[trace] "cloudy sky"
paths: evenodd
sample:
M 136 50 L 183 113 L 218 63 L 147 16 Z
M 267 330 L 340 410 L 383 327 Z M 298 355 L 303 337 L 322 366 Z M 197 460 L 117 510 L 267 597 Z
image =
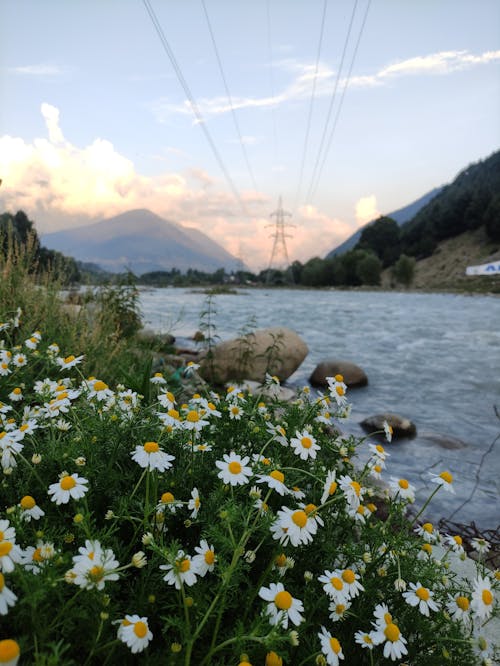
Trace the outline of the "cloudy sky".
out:
M 268 266 L 272 245 L 272 224 L 280 195 L 291 216 L 287 242 L 290 260 L 324 256 L 364 222 L 408 204 L 434 187 L 451 181 L 461 169 L 500 148 L 500 4 L 499 0 L 173 0 L 1 0 L 0 9 L 0 208 L 13 212 L 22 208 L 32 217 L 40 233 L 95 221 L 135 208 L 147 208 L 176 223 L 199 228 L 256 270 Z

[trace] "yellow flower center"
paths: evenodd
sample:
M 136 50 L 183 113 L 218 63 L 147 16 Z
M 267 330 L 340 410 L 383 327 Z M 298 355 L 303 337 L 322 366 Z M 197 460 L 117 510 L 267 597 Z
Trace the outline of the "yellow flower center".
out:
M 338 374 L 334 377 L 337 382 L 343 382 L 344 380 L 344 378 L 342 374 Z
M 301 445 L 304 446 L 302 447 L 307 449 L 311 448 L 313 442 L 312 442 L 311 438 L 305 436 L 301 438 Z
M 463 596 L 458 596 L 455 600 L 458 607 L 463 611 L 467 611 L 469 608 L 470 603 L 468 598 Z
M 355 574 L 352 570 L 348 569 L 342 573 L 342 577 L 343 581 L 349 584 L 352 584 L 355 580 L 356 579 Z
M 385 453 L 385 450 L 383 446 L 379 444 L 374 448 L 380 453 Z
M 174 498 L 175 499 L 173 494 L 169 492 L 166 492 L 162 494 L 161 498 L 161 502 L 164 504 L 166 504 L 174 502 Z
M 240 463 L 236 461 L 233 461 L 229 463 L 228 468 L 231 474 L 237 474 L 241 473 L 242 467 Z
M 278 567 L 283 567 L 286 563 L 286 555 L 283 553 L 282 553 L 275 558 L 275 562 Z
M 339 396 L 343 396 L 345 393 L 345 391 L 343 387 L 339 385 L 338 384 L 335 388 L 336 391 Z
M 104 569 L 102 566 L 96 565 L 89 570 L 88 574 L 91 579 L 95 582 L 99 581 L 103 578 L 104 574 Z
M 462 536 L 456 535 L 453 538 L 457 545 L 462 545 L 463 541 L 461 537 Z
M 425 551 L 426 553 L 431 554 L 432 552 L 432 548 L 431 544 L 427 543 L 425 543 L 424 545 L 423 543 L 421 550 Z
M 296 510 L 292 515 L 292 520 L 298 527 L 302 528 L 306 525 L 307 521 L 307 514 L 302 510 Z
M 359 483 L 355 481 L 352 481 L 350 484 L 353 489 L 355 492 L 356 496 L 360 497 L 359 496 L 361 491 L 361 487 Z
M 335 637 L 331 637 L 329 643 L 330 641 L 330 646 L 334 653 L 338 655 L 341 650 L 341 646 L 339 642 Z
M 453 478 L 452 474 L 446 471 L 440 474 L 439 477 L 445 481 L 446 483 L 451 484 L 453 480 Z
M 64 363 L 68 364 L 75 360 L 75 356 L 73 355 L 69 355 L 68 357 L 64 358 Z
M 189 411 L 186 417 L 186 420 L 190 422 L 195 423 L 199 421 L 200 419 L 199 413 L 195 410 L 190 410 L 192 411 Z
M 406 490 L 409 486 L 409 482 L 405 479 L 400 479 L 398 483 L 401 488 Z
M 178 420 L 179 418 L 179 413 L 177 410 L 173 409 L 169 409 L 167 413 L 171 418 Z
M 32 561 L 36 562 L 40 562 L 43 561 L 43 555 L 42 557 L 41 547 L 39 547 L 35 549 L 32 555 Z
M 339 591 L 343 589 L 343 583 L 341 579 L 337 577 L 332 577 L 330 580 L 331 585 L 337 590 Z
M 344 604 L 337 604 L 335 607 L 335 611 L 337 615 L 342 615 L 344 612 L 346 608 Z
M 275 597 L 274 602 L 277 607 L 281 610 L 288 610 L 292 605 L 293 600 L 291 594 L 285 590 L 278 592 Z
M 160 448 L 157 442 L 150 441 L 152 442 L 147 442 L 145 443 L 143 449 L 144 447 L 145 452 L 149 454 L 159 452 Z
M 32 509 L 36 504 L 36 503 L 33 497 L 27 495 L 22 498 L 20 502 L 22 509 L 27 510 Z
M 491 605 L 493 601 L 493 596 L 490 590 L 486 589 L 482 591 L 482 600 L 485 605 Z
M 393 623 L 389 623 L 386 627 L 384 631 L 384 633 L 386 637 L 389 641 L 394 642 L 398 641 L 398 640 L 400 636 L 400 631 L 398 627 L 394 624 Z
M 305 512 L 307 516 L 309 516 L 314 513 L 317 508 L 318 507 L 314 504 L 310 503 L 304 507 L 304 512 Z
M 269 458 L 263 458 L 261 462 L 265 465 L 268 466 L 270 465 L 271 461 Z
M 63 490 L 68 491 L 75 487 L 76 483 L 75 479 L 71 476 L 66 476 L 62 478 L 60 482 L 60 486 Z
M 334 481 L 330 484 L 328 492 L 329 495 L 333 495 L 336 491 L 338 485 L 337 482 Z
M 232 406 L 230 410 L 233 415 L 238 415 L 240 411 L 239 407 L 236 406 Z
M 284 474 L 278 470 L 274 470 L 268 475 L 270 476 L 274 479 L 282 483 L 284 482 Z
M 281 666 L 283 665 L 283 661 L 281 657 L 276 653 L 272 651 L 266 654 L 265 666 Z
M 416 596 L 420 599 L 427 602 L 430 596 L 429 590 L 423 587 L 419 587 L 415 592 Z
M 2 557 L 9 554 L 13 547 L 12 543 L 8 541 L 4 541 L 0 542 L 0 557 Z
M 25 432 L 29 427 L 27 424 L 23 424 L 19 429 L 21 432 Z
M 181 561 L 178 561 L 178 568 L 181 573 L 184 573 L 190 570 L 190 566 L 191 566 L 190 560 L 186 558 Z
M 13 393 L 16 395 L 20 395 L 22 392 L 21 388 L 17 387 L 13 390 Z
M 138 621 L 134 623 L 134 628 L 133 630 L 135 634 L 138 638 L 143 638 L 147 635 L 148 631 L 148 627 L 145 623 L 141 621 Z
M 391 624 L 392 622 L 392 615 L 389 613 L 385 613 L 384 616 L 384 620 L 386 623 L 387 624 Z
M 206 564 L 211 565 L 213 564 L 215 559 L 215 555 L 213 551 L 209 549 L 205 552 L 204 557 Z
M 19 656 L 20 652 L 19 646 L 17 642 L 11 639 L 0 640 L 0 663 L 7 663 Z
M 108 385 L 104 382 L 100 380 L 98 380 L 94 383 L 93 387 L 94 391 L 98 392 L 101 391 L 108 389 Z
M 428 522 L 423 525 L 422 528 L 424 531 L 430 534 L 433 532 L 433 524 Z

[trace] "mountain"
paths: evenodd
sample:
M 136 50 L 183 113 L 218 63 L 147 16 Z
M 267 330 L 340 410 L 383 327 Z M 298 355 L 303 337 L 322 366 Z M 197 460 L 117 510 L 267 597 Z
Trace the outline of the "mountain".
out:
M 146 209 L 139 209 L 126 212 L 100 222 L 61 231 L 44 234 L 42 240 L 45 247 L 57 250 L 82 262 L 91 262 L 110 272 L 121 272 L 128 269 L 138 275 L 153 271 L 167 271 L 176 268 L 183 272 L 190 268 L 210 273 L 220 268 L 230 271 L 242 268 L 242 262 L 199 230 L 180 226 L 166 220 Z
M 416 214 L 442 191 L 443 187 L 437 187 L 432 190 L 410 204 L 387 215 L 387 217 L 394 219 L 400 226 L 411 220 Z M 343 243 L 327 254 L 325 258 L 331 258 L 345 253 L 349 250 L 353 249 L 360 239 L 363 229 L 373 224 L 376 220 L 372 220 L 361 227 Z

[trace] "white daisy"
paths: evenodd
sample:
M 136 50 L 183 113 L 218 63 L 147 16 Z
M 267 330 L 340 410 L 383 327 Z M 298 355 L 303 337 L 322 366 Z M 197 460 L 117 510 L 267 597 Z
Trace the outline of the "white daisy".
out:
M 401 658 L 403 655 L 408 653 L 407 649 L 405 646 L 407 643 L 406 639 L 402 636 L 398 626 L 391 621 L 391 622 L 386 623 L 384 627 L 376 626 L 375 631 L 371 632 L 371 637 L 374 644 L 377 645 L 384 643 L 384 647 L 383 654 L 385 658 L 390 658 L 394 661 Z
M 189 410 L 187 413 L 183 422 L 183 429 L 191 431 L 200 432 L 205 426 L 209 425 L 209 421 L 202 419 L 199 411 L 195 410 Z
M 344 407 L 347 402 L 346 394 L 347 388 L 342 375 L 339 374 L 334 377 L 328 377 L 326 378 L 331 397 L 334 399 L 339 407 Z
M 391 477 L 390 481 L 389 486 L 393 499 L 399 499 L 406 500 L 412 504 L 415 500 L 415 490 L 414 486 L 409 483 L 406 479 L 398 479 L 395 477 Z
M 21 510 L 20 518 L 26 522 L 30 522 L 32 520 L 39 520 L 46 513 L 37 505 L 35 500 L 32 496 L 26 495 L 20 501 L 19 506 Z
M 289 493 L 289 491 L 284 482 L 285 478 L 284 474 L 278 470 L 272 470 L 269 474 L 265 475 L 258 475 L 255 483 L 266 483 L 268 487 L 275 490 L 282 496 Z
M 21 367 L 27 364 L 27 359 L 25 355 L 21 353 L 17 353 L 19 354 L 14 355 L 12 359 L 13 364 L 17 367 Z
M 410 582 L 409 585 L 411 589 L 403 593 L 403 597 L 410 606 L 417 607 L 422 614 L 429 617 L 429 610 L 438 611 L 439 608 L 432 598 L 434 593 L 429 589 L 423 586 L 418 582 L 415 584 Z
M 446 603 L 446 608 L 451 617 L 456 621 L 460 620 L 466 623 L 470 620 L 470 599 L 462 595 L 458 594 L 453 596 L 449 594 L 447 605 Z
M 142 468 L 146 468 L 150 471 L 155 470 L 162 472 L 172 467 L 171 461 L 175 460 L 175 457 L 163 451 L 157 442 L 151 441 L 145 443 L 143 446 L 137 445 L 135 449 L 131 454 L 132 459 Z
M 437 475 L 430 472 L 429 473 L 432 477 L 431 482 L 435 483 L 443 487 L 447 491 L 451 493 L 456 493 L 452 485 L 453 481 L 453 477 L 451 473 L 447 471 L 445 471 Z
M 266 427 L 267 432 L 273 437 L 273 440 L 279 442 L 283 446 L 288 446 L 288 441 L 286 435 L 286 431 L 282 425 L 267 424 Z
M 164 581 L 171 585 L 174 585 L 176 589 L 180 590 L 182 584 L 189 586 L 195 585 L 197 579 L 198 571 L 195 565 L 191 560 L 191 556 L 186 554 L 180 549 L 173 564 L 160 565 L 160 569 L 167 572 L 163 578 Z
M 252 474 L 252 469 L 246 464 L 250 461 L 248 455 L 243 458 L 239 455 L 232 452 L 229 454 L 223 454 L 223 461 L 216 461 L 216 465 L 220 470 L 217 476 L 222 480 L 224 484 L 230 484 L 231 486 L 242 485 L 246 484 Z
M 482 538 L 473 538 L 470 543 L 473 548 L 477 552 L 482 555 L 486 554 L 490 549 L 490 543 L 486 539 Z
M 385 463 L 387 457 L 390 457 L 391 454 L 387 453 L 383 446 L 380 444 L 373 444 L 369 443 L 368 446 L 374 457 L 383 463 Z
M 126 644 L 131 650 L 133 654 L 141 652 L 146 648 L 153 637 L 148 625 L 148 618 L 137 615 L 125 615 L 125 618 L 120 622 L 117 633 L 117 638 Z
M 22 389 L 19 387 L 15 387 L 8 396 L 11 401 L 14 402 L 22 401 L 24 397 L 22 393 Z
M 333 637 L 326 629 L 323 625 L 321 628 L 321 632 L 317 634 L 320 639 L 321 649 L 326 658 L 326 661 L 329 666 L 338 666 L 340 659 L 344 659 L 344 657 L 340 643 L 337 638 Z
M 153 377 L 150 378 L 150 382 L 155 385 L 163 385 L 167 383 L 162 373 L 160 372 L 156 372 Z
M 89 489 L 85 486 L 88 482 L 85 478 L 80 477 L 75 473 L 71 475 L 65 475 L 56 483 L 49 485 L 48 494 L 52 496 L 50 499 L 58 505 L 68 503 L 71 498 L 77 500 L 82 498 Z
M 455 553 L 460 556 L 464 555 L 465 551 L 463 545 L 463 538 L 459 535 L 445 535 L 443 540 L 446 545 Z
M 119 574 L 115 572 L 119 567 L 119 563 L 115 558 L 113 551 L 110 549 L 103 549 L 97 541 L 97 547 L 93 558 L 80 559 L 80 555 L 73 558 L 74 566 L 72 572 L 74 574 L 73 581 L 76 585 L 84 589 L 92 589 L 103 590 L 107 581 L 115 581 L 119 579 Z
M 10 573 L 15 569 L 15 564 L 21 562 L 22 558 L 22 552 L 18 545 L 9 540 L 2 540 L 0 543 L 0 570 L 6 573 Z
M 4 519 L 0 519 L 0 541 L 9 541 L 15 544 L 16 532 L 15 527 L 11 526 L 9 521 Z
M 191 498 L 188 504 L 188 509 L 192 511 L 190 515 L 191 518 L 196 519 L 201 505 L 201 502 L 199 497 L 199 493 L 197 488 L 193 488 L 191 494 Z
M 298 626 L 303 620 L 301 613 L 304 609 L 302 602 L 298 599 L 294 599 L 290 593 L 286 591 L 282 583 L 271 583 L 269 588 L 261 587 L 259 591 L 259 596 L 264 600 L 269 602 L 267 606 L 266 612 L 269 617 L 269 621 L 271 625 L 278 625 L 287 630 L 289 621 Z
M 316 444 L 315 438 L 306 430 L 301 432 L 296 430 L 295 436 L 290 439 L 290 445 L 293 449 L 295 454 L 299 456 L 301 460 L 314 459 L 316 458 L 316 452 L 320 450 L 320 446 Z
M 373 632 L 367 633 L 360 630 L 355 633 L 354 638 L 356 643 L 360 645 L 363 648 L 367 649 L 372 650 L 374 646 L 374 644 L 371 633 Z
M 391 442 L 392 440 L 393 433 L 393 429 L 391 425 L 386 421 L 384 421 L 383 424 L 384 433 L 386 438 L 388 442 Z
M 163 493 L 160 499 L 160 501 L 156 508 L 160 512 L 168 511 L 173 514 L 174 514 L 181 505 L 182 507 L 182 502 L 175 499 L 174 495 L 168 491 Z
M 323 493 L 321 497 L 320 503 L 324 504 L 330 496 L 331 497 L 336 492 L 338 485 L 336 481 L 336 470 L 330 470 L 327 474 L 323 488 Z
M 340 487 L 344 494 L 347 502 L 351 508 L 357 509 L 362 501 L 365 490 L 358 482 L 354 480 L 348 475 L 344 475 L 340 477 L 339 482 Z
M 200 545 L 195 547 L 196 555 L 193 556 L 192 561 L 193 565 L 201 577 L 205 576 L 207 572 L 212 572 L 215 566 L 216 558 L 213 546 L 210 546 L 206 540 L 201 540 Z
M 433 523 L 427 522 L 422 525 L 417 526 L 414 530 L 416 534 L 423 538 L 426 542 L 430 543 L 434 543 L 437 541 L 439 534 L 438 532 L 434 530 Z
M 100 380 L 95 379 L 88 382 L 87 384 L 89 391 L 87 397 L 89 400 L 94 398 L 100 402 L 105 401 L 114 396 L 113 392 L 106 383 Z
M 294 546 L 312 542 L 313 538 L 317 531 L 317 522 L 314 516 L 309 516 L 304 509 L 293 510 L 284 506 L 277 513 L 277 518 L 270 528 L 273 538 L 278 540 L 286 546 L 289 542 Z
M 333 571 L 325 570 L 323 574 L 317 579 L 322 585 L 325 592 L 335 603 L 346 604 L 350 597 L 348 584 L 342 579 L 341 571 L 337 569 Z
M 330 613 L 329 616 L 332 621 L 336 622 L 344 619 L 347 611 L 350 608 L 351 604 L 348 600 L 338 600 L 332 601 L 329 605 L 329 609 Z
M 0 571 L 0 615 L 7 615 L 9 606 L 14 606 L 17 599 L 17 596 L 7 587 L 5 583 L 5 579 L 4 575 Z
M 69 355 L 68 357 L 62 358 L 60 357 L 56 358 L 56 364 L 62 369 L 68 369 L 80 364 L 84 357 L 83 355 L 76 357 L 73 355 Z
M 477 617 L 478 617 L 482 620 L 487 618 L 492 614 L 494 602 L 494 598 L 491 586 L 491 580 L 485 576 L 478 575 L 478 576 L 474 583 L 472 596 L 471 607 Z

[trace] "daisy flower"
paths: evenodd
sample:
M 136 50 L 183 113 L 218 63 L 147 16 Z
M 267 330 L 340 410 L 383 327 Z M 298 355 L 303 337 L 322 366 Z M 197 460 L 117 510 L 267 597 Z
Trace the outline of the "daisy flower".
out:
M 74 355 L 70 355 L 64 358 L 60 357 L 56 357 L 56 364 L 62 369 L 68 369 L 80 364 L 84 357 L 83 355 L 76 357 Z
M 19 660 L 20 654 L 20 649 L 18 644 L 15 640 L 9 639 L 0 640 L 0 663 L 4 666 L 17 666 Z
M 146 468 L 150 471 L 155 470 L 162 472 L 172 467 L 171 461 L 175 460 L 175 457 L 166 453 L 162 450 L 157 442 L 150 441 L 145 443 L 143 446 L 137 445 L 135 449 L 131 454 L 132 459 L 142 468 Z
M 17 599 L 17 597 L 5 584 L 5 579 L 4 575 L 0 571 L 0 615 L 7 615 L 9 606 L 14 606 Z M 0 664 L 2 663 L 0 660 Z
M 302 602 L 298 599 L 294 599 L 290 593 L 286 591 L 282 583 L 271 583 L 269 587 L 261 587 L 259 591 L 259 596 L 264 600 L 269 602 L 267 606 L 266 612 L 269 617 L 269 621 L 271 625 L 278 625 L 287 630 L 289 621 L 298 626 L 303 620 L 301 613 L 304 609 Z
M 475 581 L 472 596 L 471 607 L 477 617 L 478 617 L 482 620 L 488 618 L 491 614 L 493 610 L 494 600 L 493 593 L 491 589 L 491 582 L 489 578 L 479 575 Z
M 171 492 L 167 491 L 168 492 L 163 493 L 160 499 L 160 501 L 156 508 L 158 511 L 163 512 L 167 510 L 174 514 L 181 505 L 182 507 L 182 502 L 176 500 L 174 496 Z
M 126 644 L 131 650 L 133 654 L 141 652 L 146 649 L 149 643 L 152 639 L 153 635 L 148 626 L 148 618 L 137 615 L 125 615 L 125 618 L 120 622 L 117 633 L 117 638 Z
M 427 522 L 422 525 L 417 526 L 414 530 L 418 536 L 422 537 L 426 542 L 430 543 L 434 543 L 437 541 L 438 535 L 435 531 L 432 523 Z
M 30 522 L 32 520 L 39 520 L 46 513 L 37 505 L 35 500 L 32 496 L 26 495 L 20 501 L 19 506 L 21 509 L 21 519 L 26 522 Z
M 387 441 L 390 442 L 392 441 L 393 431 L 393 429 L 391 425 L 386 421 L 384 421 L 383 424 L 384 433 Z
M 164 581 L 171 585 L 174 585 L 176 589 L 180 590 L 183 583 L 190 587 L 196 583 L 198 571 L 190 556 L 185 554 L 183 550 L 179 550 L 173 564 L 160 565 L 160 569 L 167 572 L 163 578 Z
M 398 479 L 395 477 L 391 477 L 390 481 L 389 486 L 393 499 L 399 498 L 403 500 L 406 500 L 412 504 L 415 500 L 415 490 L 414 486 L 409 483 L 406 479 Z
M 106 383 L 100 380 L 95 380 L 95 379 L 88 383 L 89 391 L 86 398 L 91 399 L 96 398 L 100 402 L 104 401 L 114 396 L 112 389 L 111 391 Z
M 9 362 L 6 360 L 2 360 L 0 363 L 0 376 L 5 376 L 9 375 L 12 371 L 9 367 Z
M 288 441 L 286 435 L 286 430 L 280 425 L 266 424 L 266 431 L 272 436 L 273 440 L 278 442 L 283 446 L 288 446 Z
M 255 483 L 266 483 L 268 487 L 275 490 L 282 496 L 290 492 L 289 491 L 284 482 L 285 478 L 284 474 L 278 470 L 272 470 L 269 474 L 265 475 L 258 475 Z
M 15 402 L 22 401 L 23 399 L 22 389 L 19 387 L 15 387 L 8 396 L 11 401 Z
M 463 538 L 459 535 L 445 535 L 443 541 L 452 551 L 460 556 L 464 555 L 465 551 L 463 545 Z
M 486 539 L 482 538 L 473 538 L 470 543 L 473 548 L 477 552 L 482 555 L 486 554 L 490 549 L 490 543 Z
M 429 610 L 438 611 L 439 609 L 438 605 L 432 599 L 434 592 L 423 586 L 418 582 L 415 584 L 410 582 L 409 585 L 411 589 L 403 593 L 403 597 L 410 606 L 417 607 L 421 613 L 427 617 L 429 617 Z
M 374 644 L 377 645 L 384 643 L 384 647 L 383 654 L 385 658 L 390 658 L 393 662 L 409 652 L 405 646 L 407 643 L 406 639 L 402 636 L 398 626 L 391 621 L 391 622 L 386 623 L 384 627 L 378 626 L 375 631 L 371 632 L 371 637 Z
M 295 437 L 291 437 L 290 444 L 295 454 L 299 456 L 301 460 L 315 459 L 317 454 L 316 453 L 320 448 L 316 443 L 315 438 L 306 430 L 301 432 L 296 430 Z
M 456 621 L 462 620 L 464 622 L 468 622 L 470 619 L 470 599 L 467 597 L 459 594 L 454 596 L 449 595 L 447 605 L 446 603 L 446 608 L 451 617 Z
M 320 639 L 321 649 L 326 659 L 327 664 L 330 666 L 338 666 L 339 662 L 339 659 L 344 659 L 340 642 L 328 632 L 324 626 L 321 627 L 321 632 L 317 634 Z
M 0 541 L 9 541 L 15 543 L 16 534 L 15 527 L 11 526 L 9 521 L 4 519 L 0 519 Z
M 184 429 L 190 431 L 201 432 L 202 428 L 209 424 L 209 421 L 202 419 L 199 411 L 195 410 L 189 410 L 182 424 Z
M 351 569 L 345 569 L 340 572 L 342 580 L 347 587 L 348 598 L 353 598 L 357 596 L 360 591 L 364 591 L 364 588 L 359 581 L 359 575 Z
M 340 487 L 344 494 L 347 502 L 351 508 L 357 509 L 362 501 L 365 490 L 358 482 L 354 480 L 348 475 L 344 475 L 340 477 L 339 482 Z
M 248 455 L 243 458 L 239 455 L 232 452 L 229 454 L 223 454 L 223 461 L 216 461 L 216 465 L 220 470 L 217 476 L 222 480 L 224 484 L 230 484 L 231 486 L 242 485 L 247 483 L 252 473 L 252 468 L 246 465 L 249 461 Z
M 391 454 L 387 453 L 383 446 L 380 444 L 367 444 L 374 457 L 383 463 L 385 463 L 387 457 L 390 457 Z
M 201 502 L 199 497 L 199 493 L 197 488 L 193 488 L 191 494 L 191 498 L 188 504 L 188 509 L 192 511 L 190 515 L 191 518 L 196 519 L 201 505 Z
M 84 589 L 92 589 L 103 590 L 107 581 L 115 581 L 119 579 L 119 574 L 115 572 L 119 567 L 119 563 L 115 558 L 113 551 L 110 549 L 102 549 L 97 541 L 99 547 L 94 554 L 96 555 L 92 560 L 87 556 L 87 561 L 76 556 L 77 562 L 73 559 L 75 565 L 72 571 L 74 575 L 73 580 L 74 584 Z
M 85 478 L 80 477 L 75 473 L 71 475 L 65 474 L 58 482 L 50 485 L 47 493 L 52 496 L 50 499 L 58 505 L 68 503 L 71 498 L 77 500 L 82 498 L 89 489 L 85 486 L 88 482 Z
M 166 391 L 158 396 L 158 400 L 162 406 L 168 410 L 174 408 L 176 403 L 175 395 L 170 391 Z
M 329 609 L 330 613 L 329 615 L 330 619 L 334 622 L 344 619 L 347 611 L 350 608 L 351 604 L 347 599 L 343 601 L 334 601 L 329 604 Z
M 190 376 L 199 369 L 200 366 L 201 365 L 192 361 L 189 361 L 185 367 L 183 371 L 184 376 L 188 377 Z
M 453 481 L 453 477 L 451 473 L 447 471 L 445 471 L 437 475 L 430 472 L 429 473 L 431 476 L 431 482 L 435 483 L 443 487 L 447 491 L 451 493 L 456 493 L 452 485 Z
M 374 643 L 372 638 L 371 633 L 367 633 L 360 630 L 354 634 L 355 642 L 363 648 L 367 649 L 372 650 L 374 646 Z
M 244 412 L 243 411 L 237 404 L 231 404 L 228 409 L 229 416 L 231 420 L 240 420 Z
M 163 375 L 164 374 L 160 372 L 156 372 L 153 377 L 150 378 L 150 383 L 157 385 L 163 385 L 167 383 Z
M 0 572 L 10 573 L 15 569 L 15 564 L 21 562 L 22 558 L 22 552 L 18 545 L 9 540 L 0 540 Z
M 200 545 L 195 547 L 196 555 L 193 556 L 192 561 L 193 565 L 201 577 L 205 576 L 207 572 L 212 572 L 215 566 L 216 558 L 213 546 L 210 546 L 206 540 L 201 540 Z
M 341 407 L 345 406 L 347 402 L 346 395 L 347 386 L 344 382 L 342 375 L 339 374 L 334 377 L 328 377 L 326 378 L 331 397 L 334 398 L 338 406 Z
M 312 542 L 314 534 L 317 532 L 317 523 L 314 516 L 308 515 L 304 509 L 293 510 L 284 506 L 277 513 L 277 518 L 270 528 L 273 538 L 278 540 L 286 546 L 289 542 L 294 546 Z
M 14 355 L 12 359 L 13 364 L 17 367 L 21 367 L 27 364 L 27 359 L 25 355 L 20 353 Z

